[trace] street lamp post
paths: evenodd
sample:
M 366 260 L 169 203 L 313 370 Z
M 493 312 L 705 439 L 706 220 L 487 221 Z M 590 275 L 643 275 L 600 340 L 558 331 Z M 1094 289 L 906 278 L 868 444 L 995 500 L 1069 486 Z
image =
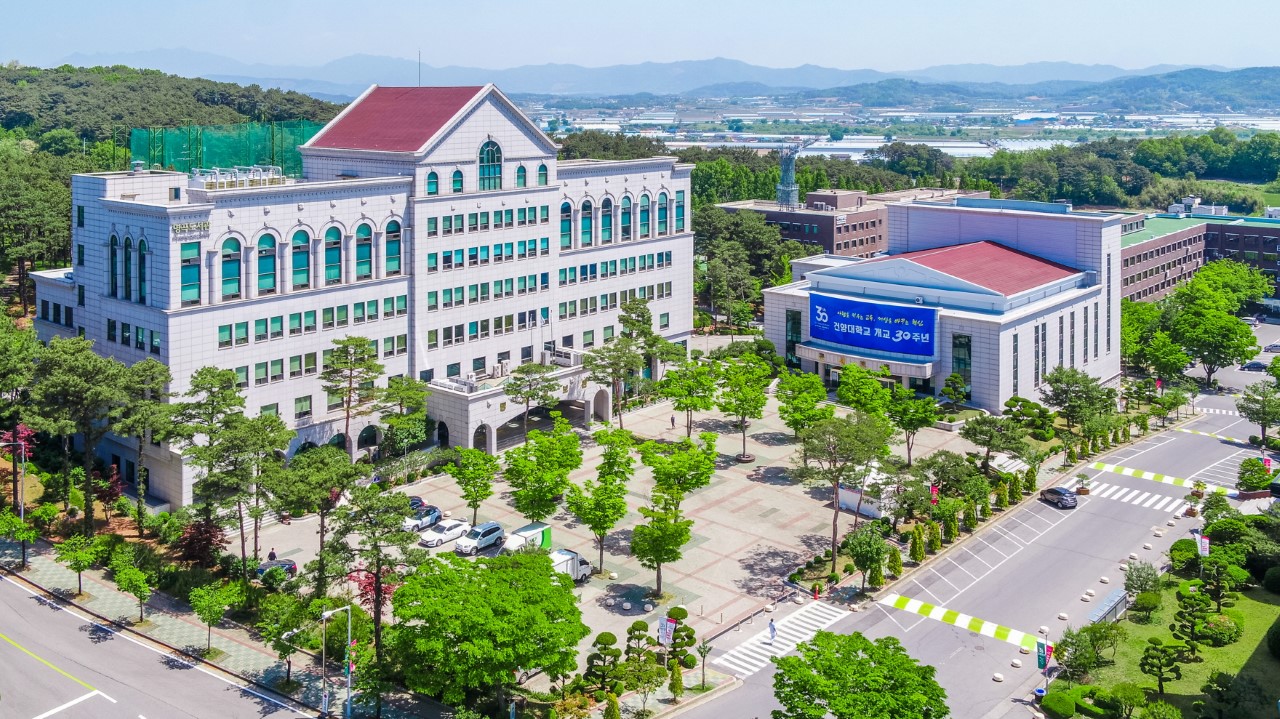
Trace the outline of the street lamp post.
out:
M 16 442 L 0 443 L 0 446 L 12 446 L 18 448 L 20 459 L 20 476 L 18 486 L 18 491 L 15 495 L 15 501 L 18 506 L 19 517 L 20 521 L 25 522 L 25 466 L 27 459 L 26 446 L 24 442 Z M 27 542 L 24 538 L 21 542 L 21 556 L 22 566 L 25 568 L 27 564 Z
M 324 686 L 324 695 L 323 706 L 325 715 L 328 716 L 328 687 L 324 664 L 325 638 L 325 633 L 327 629 L 327 620 L 333 615 L 343 611 L 347 612 L 347 649 L 344 670 L 346 677 L 346 699 L 344 709 L 344 719 L 350 719 L 351 711 L 351 626 L 352 622 L 351 605 L 347 605 L 342 607 L 325 612 L 321 614 L 322 628 L 322 682 Z

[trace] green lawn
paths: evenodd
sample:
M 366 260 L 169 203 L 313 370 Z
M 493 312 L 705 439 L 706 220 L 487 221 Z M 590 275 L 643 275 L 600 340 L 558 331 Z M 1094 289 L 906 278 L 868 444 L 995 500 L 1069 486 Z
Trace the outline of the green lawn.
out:
M 1198 661 L 1182 665 L 1182 679 L 1166 684 L 1166 693 L 1163 699 L 1181 708 L 1187 718 L 1195 716 L 1192 703 L 1203 698 L 1200 688 L 1211 673 L 1217 671 L 1250 675 L 1265 689 L 1268 699 L 1251 715 L 1257 719 L 1273 719 L 1275 715 L 1274 688 L 1280 676 L 1280 661 L 1271 656 L 1265 642 L 1266 632 L 1280 616 L 1280 597 L 1259 587 L 1243 593 L 1235 608 L 1245 616 L 1244 635 L 1235 643 L 1222 648 L 1205 647 L 1200 650 Z M 1149 637 L 1157 636 L 1170 641 L 1168 626 L 1176 609 L 1176 583 L 1170 582 L 1164 591 L 1164 604 L 1148 625 L 1131 621 L 1131 616 L 1120 621 L 1128 632 L 1128 639 L 1116 650 L 1115 663 L 1092 672 L 1092 683 L 1107 688 L 1121 682 L 1131 682 L 1148 690 L 1149 698 L 1156 698 L 1156 681 L 1138 670 L 1139 660 Z

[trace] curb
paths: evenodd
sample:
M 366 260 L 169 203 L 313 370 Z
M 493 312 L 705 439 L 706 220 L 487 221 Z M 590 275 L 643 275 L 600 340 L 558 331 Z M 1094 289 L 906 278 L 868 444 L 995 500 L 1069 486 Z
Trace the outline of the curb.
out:
M 743 681 L 735 675 L 730 675 L 731 681 L 716 687 L 694 698 L 672 707 L 669 711 L 656 714 L 653 717 L 676 717 L 686 711 L 701 705 L 743 686 Z
M 273 688 L 262 683 L 187 652 L 149 635 L 139 632 L 131 627 L 105 617 L 77 602 L 62 597 L 19 573 L 9 566 L 0 565 L 8 576 L 23 584 L 36 590 L 45 596 L 46 600 L 61 606 L 69 605 L 119 632 L 124 632 L 148 642 L 165 648 L 185 658 L 189 663 L 206 665 L 255 687 L 266 691 L 295 705 L 318 713 L 319 708 L 279 692 Z

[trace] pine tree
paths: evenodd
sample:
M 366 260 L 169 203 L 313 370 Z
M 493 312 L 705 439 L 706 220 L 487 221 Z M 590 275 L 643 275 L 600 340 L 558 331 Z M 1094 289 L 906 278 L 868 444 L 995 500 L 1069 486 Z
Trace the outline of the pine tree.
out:
M 933 552 L 941 551 L 942 546 L 942 537 L 941 530 L 936 522 L 929 522 L 928 527 L 928 551 Z
M 911 535 L 909 553 L 910 559 L 917 564 L 922 563 L 926 556 L 926 536 L 923 524 L 917 524 L 913 529 Z
M 901 553 L 897 548 L 891 547 L 888 555 L 887 568 L 888 573 L 894 577 L 900 577 L 903 572 L 903 565 Z

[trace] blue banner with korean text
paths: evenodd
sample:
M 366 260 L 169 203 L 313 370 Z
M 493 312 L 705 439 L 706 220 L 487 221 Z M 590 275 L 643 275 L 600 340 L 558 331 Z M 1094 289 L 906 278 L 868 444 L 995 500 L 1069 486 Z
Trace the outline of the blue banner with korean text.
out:
M 931 308 L 884 304 L 810 293 L 810 336 L 815 340 L 885 353 L 897 353 L 930 357 L 935 356 L 936 310 Z

